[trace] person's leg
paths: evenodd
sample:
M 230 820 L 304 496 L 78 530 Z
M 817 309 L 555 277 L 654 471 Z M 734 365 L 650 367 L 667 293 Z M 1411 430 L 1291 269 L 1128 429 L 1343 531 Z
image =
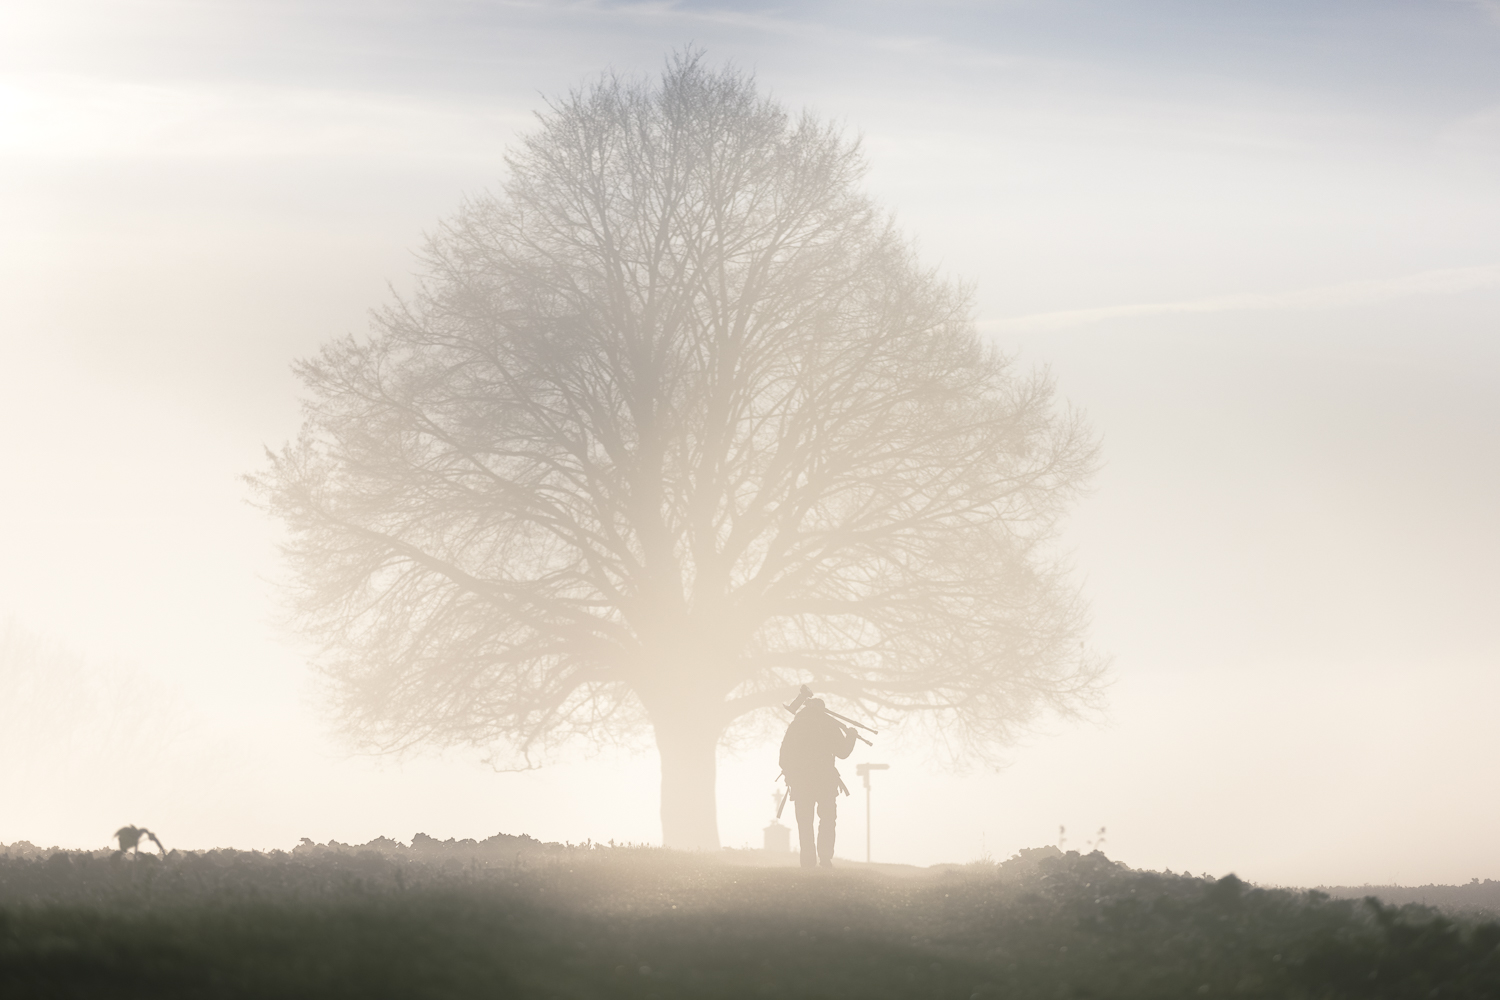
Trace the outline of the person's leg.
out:
M 834 853 L 836 830 L 837 795 L 835 794 L 817 801 L 819 824 L 817 843 L 818 862 L 825 867 L 832 867 Z
M 811 796 L 805 796 L 794 801 L 795 813 L 800 843 L 800 862 L 803 867 L 811 867 L 817 864 L 814 835 L 814 810 L 815 802 Z

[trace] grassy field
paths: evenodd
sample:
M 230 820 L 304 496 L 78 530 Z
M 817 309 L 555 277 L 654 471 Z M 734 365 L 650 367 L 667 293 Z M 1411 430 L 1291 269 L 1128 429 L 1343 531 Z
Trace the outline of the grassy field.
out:
M 1042 849 L 1002 864 L 977 864 L 901 877 L 861 868 L 815 871 L 734 864 L 718 858 L 631 847 L 543 845 L 525 838 L 498 837 L 479 844 L 378 842 L 359 850 L 305 846 L 288 854 L 223 851 L 134 858 L 74 852 L 0 860 L 0 997 L 432 997 L 692 998 L 696 997 L 1161 998 L 1219 996 L 1281 998 L 1500 998 L 1500 926 L 1483 918 L 1247 885 L 1231 876 L 1216 880 L 1130 870 L 1103 857 Z

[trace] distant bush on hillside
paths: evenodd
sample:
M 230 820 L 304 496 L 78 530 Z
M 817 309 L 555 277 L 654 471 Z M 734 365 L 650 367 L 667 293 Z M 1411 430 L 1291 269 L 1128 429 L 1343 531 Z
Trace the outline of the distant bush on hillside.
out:
M 1399 905 L 1414 904 L 1439 908 L 1445 911 L 1487 917 L 1500 917 L 1500 881 L 1474 879 L 1468 884 L 1453 886 L 1432 884 L 1414 887 L 1392 886 L 1322 886 L 1316 887 L 1336 899 L 1360 899 L 1374 895 L 1389 904 Z
M 480 841 L 470 839 L 441 841 L 422 833 L 416 833 L 409 846 L 390 838 L 380 837 L 361 845 L 350 845 L 331 840 L 325 844 L 318 844 L 305 837 L 291 852 L 294 857 L 316 857 L 331 854 L 344 854 L 371 851 L 389 858 L 399 860 L 446 862 L 451 860 L 486 863 L 511 863 L 518 857 L 554 857 L 569 851 L 592 848 L 592 842 L 577 846 L 552 842 L 541 842 L 527 835 L 511 835 L 500 833 Z

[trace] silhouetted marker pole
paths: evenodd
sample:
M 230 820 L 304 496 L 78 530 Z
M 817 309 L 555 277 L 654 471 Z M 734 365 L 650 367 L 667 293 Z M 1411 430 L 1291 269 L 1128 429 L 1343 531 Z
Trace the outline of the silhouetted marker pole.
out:
M 871 789 L 870 772 L 874 770 L 881 770 L 890 769 L 888 764 L 861 763 L 857 765 L 856 770 L 857 775 L 862 778 L 866 795 L 867 815 L 866 819 L 867 849 L 867 863 L 871 863 Z

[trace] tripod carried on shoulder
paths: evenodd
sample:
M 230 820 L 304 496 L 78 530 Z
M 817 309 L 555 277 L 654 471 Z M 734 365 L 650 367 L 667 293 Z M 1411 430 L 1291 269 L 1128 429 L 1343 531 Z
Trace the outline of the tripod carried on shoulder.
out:
M 805 684 L 800 687 L 798 695 L 791 703 L 782 706 L 795 716 L 813 695 L 811 688 Z M 864 724 L 827 709 L 825 705 L 823 712 L 855 729 L 863 729 L 874 735 L 879 735 L 878 731 Z M 788 787 L 777 808 L 776 819 L 780 819 L 790 791 Z M 873 743 L 856 731 L 852 734 L 859 740 L 873 747 Z M 849 790 L 840 777 L 839 786 L 844 795 L 850 795 Z M 784 776 L 784 772 L 778 779 Z
M 796 699 L 783 707 L 795 715 L 812 696 L 813 692 L 809 686 L 804 684 L 800 689 Z M 863 729 L 874 735 L 879 735 L 879 731 L 826 708 L 823 710 L 830 716 L 859 729 Z M 873 746 L 870 741 L 858 733 L 854 733 L 857 738 L 868 745 Z

